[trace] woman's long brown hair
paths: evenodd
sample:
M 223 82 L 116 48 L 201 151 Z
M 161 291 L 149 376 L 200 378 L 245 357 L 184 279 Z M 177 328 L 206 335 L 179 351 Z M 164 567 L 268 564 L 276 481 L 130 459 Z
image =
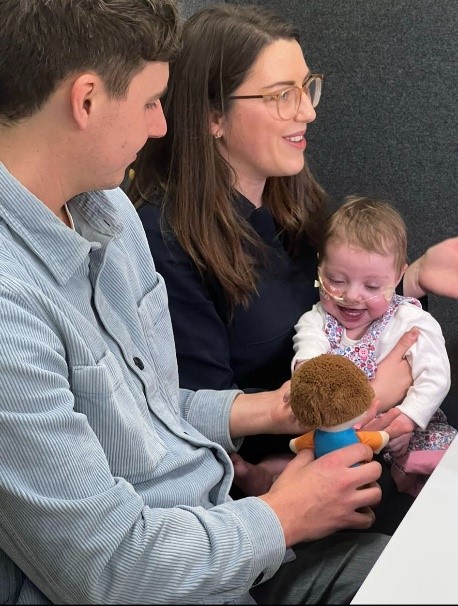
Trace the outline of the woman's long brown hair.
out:
M 163 106 L 168 125 L 167 135 L 162 139 L 150 139 L 141 151 L 133 167 L 135 176 L 128 189 L 129 196 L 137 207 L 146 201 L 162 205 L 164 229 L 171 229 L 178 241 L 203 275 L 208 272 L 218 280 L 225 292 L 230 308 L 237 304 L 247 304 L 256 290 L 260 260 L 263 256 L 264 244 L 246 220 L 242 220 L 233 204 L 235 174 L 219 152 L 210 131 L 211 112 L 227 112 L 230 108 L 229 96 L 241 85 L 263 48 L 279 39 L 299 39 L 295 28 L 276 15 L 260 7 L 226 4 L 205 9 L 188 18 L 183 27 L 183 44 L 179 59 L 172 65 L 168 91 Z M 275 220 L 287 238 L 292 255 L 305 241 L 317 248 L 326 212 L 326 195 L 306 167 L 296 176 L 267 178 L 262 201 L 271 211 Z

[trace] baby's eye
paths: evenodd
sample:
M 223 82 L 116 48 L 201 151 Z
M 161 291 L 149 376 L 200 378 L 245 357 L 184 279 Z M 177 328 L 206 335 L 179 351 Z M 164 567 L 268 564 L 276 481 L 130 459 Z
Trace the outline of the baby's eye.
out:
M 370 285 L 366 285 L 366 289 L 373 292 L 379 291 L 381 287 L 380 286 Z

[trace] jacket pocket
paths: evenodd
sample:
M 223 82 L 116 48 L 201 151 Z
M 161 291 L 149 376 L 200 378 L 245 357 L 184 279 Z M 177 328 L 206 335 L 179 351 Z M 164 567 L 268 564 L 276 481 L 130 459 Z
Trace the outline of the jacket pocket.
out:
M 95 366 L 75 366 L 72 371 L 71 386 L 75 399 L 75 411 L 85 415 L 103 448 L 113 475 L 120 476 L 133 483 L 150 479 L 166 452 L 164 445 L 154 429 L 149 410 L 143 397 L 136 399 L 133 387 L 126 382 L 119 364 L 114 355 L 109 350 Z

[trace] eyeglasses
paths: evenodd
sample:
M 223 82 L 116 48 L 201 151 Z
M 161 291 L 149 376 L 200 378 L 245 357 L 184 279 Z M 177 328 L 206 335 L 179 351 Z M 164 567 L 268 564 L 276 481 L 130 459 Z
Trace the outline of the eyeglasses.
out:
M 313 108 L 316 108 L 320 100 L 322 87 L 323 74 L 309 74 L 302 87 L 294 86 L 289 87 L 275 94 L 259 95 L 234 95 L 229 97 L 229 99 L 264 99 L 267 103 L 269 107 L 274 107 L 274 113 L 276 110 L 276 116 L 282 120 L 287 120 L 294 119 L 298 114 L 302 98 L 302 94 L 305 93 L 309 100 Z M 275 106 L 272 105 L 275 100 Z
M 379 290 L 371 296 L 363 299 L 353 300 L 349 300 L 346 295 L 346 291 L 348 290 L 348 284 L 344 282 L 332 284 L 327 280 L 321 276 L 320 271 L 318 271 L 318 281 L 315 282 L 315 286 L 319 287 L 321 295 L 327 300 L 331 299 L 336 302 L 350 307 L 364 303 L 379 297 L 383 297 L 386 301 L 390 301 L 395 292 L 395 287 L 391 285 L 385 285 L 378 287 L 365 287 L 365 289 Z

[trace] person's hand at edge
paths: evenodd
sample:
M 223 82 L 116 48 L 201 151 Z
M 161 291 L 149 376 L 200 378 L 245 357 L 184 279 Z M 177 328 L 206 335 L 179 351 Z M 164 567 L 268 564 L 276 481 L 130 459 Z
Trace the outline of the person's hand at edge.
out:
M 419 298 L 429 293 L 454 298 L 458 298 L 458 237 L 452 237 L 432 246 L 420 257 L 412 263 L 410 265 L 405 272 L 403 284 L 404 295 Z

